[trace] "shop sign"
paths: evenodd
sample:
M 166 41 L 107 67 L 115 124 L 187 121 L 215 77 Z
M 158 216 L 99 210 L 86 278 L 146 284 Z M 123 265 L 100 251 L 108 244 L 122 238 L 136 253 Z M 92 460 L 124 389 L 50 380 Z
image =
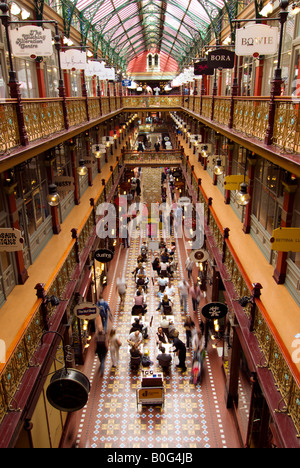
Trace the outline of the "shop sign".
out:
M 74 307 L 73 311 L 74 315 L 81 319 L 88 320 L 92 320 L 96 318 L 99 314 L 99 308 L 94 304 L 89 302 L 85 302 Z
M 88 61 L 85 70 L 85 75 L 90 77 L 93 76 L 99 76 L 104 73 L 104 63 L 97 61 Z
M 111 251 L 107 249 L 100 249 L 96 251 L 94 255 L 95 260 L 96 260 L 102 263 L 106 263 L 110 262 L 113 258 L 114 257 L 114 253 Z
M 129 80 L 122 80 L 122 86 L 127 87 L 131 87 L 131 81 Z
M 271 244 L 271 249 L 274 250 L 284 252 L 300 252 L 300 228 L 279 228 L 273 231 L 273 235 L 270 240 Z
M 212 75 L 214 74 L 214 70 L 208 67 L 208 61 L 206 60 L 201 60 L 203 61 L 195 62 L 194 65 L 194 75 L 198 76 L 201 75 Z
M 212 150 L 212 145 L 207 143 L 203 143 L 205 144 L 201 144 L 199 149 L 201 150 L 199 151 L 205 151 L 211 154 Z
M 231 175 L 225 177 L 225 189 L 228 190 L 240 190 L 240 185 L 245 181 L 249 186 L 249 179 L 246 175 L 246 177 L 243 175 Z
M 189 206 L 191 203 L 191 199 L 188 197 L 180 197 L 177 202 L 180 206 Z
M 43 29 L 42 27 L 32 26 L 24 26 L 10 31 L 11 44 L 12 48 L 12 52 L 14 56 L 19 58 L 28 57 L 36 58 L 38 56 L 53 56 L 53 50 L 51 30 L 49 29 Z
M 190 255 L 191 260 L 192 260 L 199 263 L 203 263 L 207 261 L 209 257 L 209 255 L 207 251 L 203 249 L 198 249 L 200 250 L 192 251 Z
M 74 189 L 75 184 L 74 181 L 74 177 L 68 176 L 54 176 L 53 179 L 53 183 L 56 185 L 58 193 L 65 192 L 73 191 Z
M 92 168 L 93 164 L 95 164 L 96 161 L 92 158 L 86 158 L 82 160 L 85 167 L 86 166 L 88 168 Z
M 234 68 L 235 58 L 235 52 L 224 49 L 216 49 L 216 50 L 209 52 L 207 61 L 209 70 L 210 69 L 216 69 L 220 68 L 225 69 L 230 69 Z
M 163 388 L 149 388 L 145 389 L 141 388 L 143 389 L 138 389 L 138 402 L 141 403 L 148 404 L 146 403 L 151 404 L 151 402 L 156 403 L 163 402 L 164 398 L 164 395 Z
M 106 145 L 104 144 L 94 144 L 96 145 L 92 145 L 92 152 L 95 153 L 97 152 L 104 153 L 106 152 Z
M 68 50 L 60 53 L 61 68 L 63 69 L 70 70 L 85 70 L 87 66 L 87 59 L 86 52 L 83 52 L 79 50 L 74 49 L 70 49 Z
M 276 54 L 278 50 L 278 37 L 279 33 L 277 27 L 271 27 L 266 25 L 260 24 L 253 24 L 244 27 L 236 31 L 236 36 L 235 51 L 236 55 L 240 56 L 244 56 L 271 55 Z
M 0 252 L 4 251 L 9 252 L 19 251 L 23 250 L 24 240 L 21 234 L 21 231 L 13 228 L 1 228 L 0 231 Z
M 227 305 L 223 303 L 219 303 L 215 302 L 216 303 L 210 303 L 206 305 L 202 308 L 202 314 L 205 318 L 213 320 L 217 320 L 223 318 L 227 315 L 228 311 L 228 309 Z

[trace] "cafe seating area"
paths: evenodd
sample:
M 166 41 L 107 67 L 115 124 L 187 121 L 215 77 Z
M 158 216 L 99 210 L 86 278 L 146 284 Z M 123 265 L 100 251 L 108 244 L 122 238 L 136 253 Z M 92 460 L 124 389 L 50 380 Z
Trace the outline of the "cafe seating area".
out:
M 88 354 L 91 360 L 89 369 L 89 357 L 85 366 L 85 372 L 92 375 L 89 403 L 82 413 L 81 418 L 75 416 L 71 419 L 68 427 L 70 431 L 79 424 L 81 429 L 71 434 L 70 438 L 76 448 L 87 447 L 124 448 L 155 447 L 206 446 L 223 447 L 240 445 L 234 426 L 234 420 L 226 418 L 224 425 L 220 430 L 221 419 L 211 418 L 215 413 L 216 395 L 223 402 L 222 373 L 217 355 L 214 351 L 206 359 L 204 366 L 204 376 L 201 385 L 194 385 L 191 380 L 193 361 L 192 347 L 186 347 L 186 369 L 179 368 L 178 356 L 174 349 L 173 339 L 175 330 L 179 333 L 179 339 L 186 345 L 186 332 L 184 326 L 187 315 L 193 316 L 192 301 L 189 300 L 186 314 L 181 306 L 178 285 L 183 278 L 188 278 L 184 269 L 187 253 L 183 241 L 167 235 L 160 229 L 156 240 L 147 238 L 146 231 L 141 228 L 141 235 L 137 238 L 130 238 L 130 248 L 121 247 L 119 264 L 114 262 L 105 295 L 114 313 L 114 319 L 110 326 L 116 329 L 121 342 L 119 364 L 113 368 L 109 352 L 107 356 L 103 377 L 99 378 L 99 361 L 92 351 Z M 160 195 L 161 169 L 143 168 L 141 174 L 143 191 L 150 187 Z M 147 290 L 142 289 L 146 308 L 134 307 L 134 299 L 139 288 L 136 282 L 139 270 L 143 270 L 148 281 Z M 162 278 L 154 260 L 158 258 L 160 263 L 164 259 L 165 250 L 178 267 L 173 272 L 169 272 Z M 128 341 L 138 322 L 141 333 L 138 356 L 131 356 L 131 346 Z M 120 300 L 114 292 L 116 280 L 122 275 L 125 279 L 127 287 L 124 306 L 120 307 Z M 141 246 L 146 239 L 148 250 L 146 260 L 141 264 Z M 165 294 L 171 302 L 171 308 L 162 305 Z M 67 432 L 63 444 L 68 447 L 68 436 L 71 432 Z M 223 427 L 228 430 L 226 438 L 222 439 Z M 160 342 L 158 334 L 165 336 L 164 342 Z M 213 366 L 214 378 L 209 377 Z M 149 378 L 149 386 L 144 385 Z M 175 423 L 177 433 L 173 432 Z M 167 190 L 168 198 L 171 193 Z

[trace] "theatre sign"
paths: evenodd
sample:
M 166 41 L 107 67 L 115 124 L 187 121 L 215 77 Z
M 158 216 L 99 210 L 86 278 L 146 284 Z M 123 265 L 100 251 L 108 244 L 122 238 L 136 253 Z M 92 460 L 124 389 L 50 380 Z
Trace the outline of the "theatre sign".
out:
M 252 56 L 257 57 L 260 55 L 271 55 L 276 54 L 278 47 L 278 41 L 279 31 L 277 27 L 271 27 L 266 25 L 260 24 L 255 23 L 244 27 L 236 31 L 236 36 L 235 51 L 236 55 L 241 56 Z

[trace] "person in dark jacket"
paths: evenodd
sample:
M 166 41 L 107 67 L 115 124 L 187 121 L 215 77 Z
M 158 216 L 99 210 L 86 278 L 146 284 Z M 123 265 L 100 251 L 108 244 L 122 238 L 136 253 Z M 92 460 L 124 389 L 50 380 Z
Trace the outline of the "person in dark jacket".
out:
M 103 376 L 104 370 L 105 361 L 108 350 L 108 342 L 107 335 L 104 331 L 100 330 L 102 331 L 97 332 L 95 337 L 96 347 L 96 351 L 95 351 L 98 356 L 100 363 L 100 376 Z
M 170 365 L 172 361 L 172 358 L 170 354 L 166 354 L 165 352 L 165 348 L 163 346 L 161 349 L 161 354 L 158 355 L 157 358 L 158 361 L 160 366 L 163 368 L 168 368 Z
M 179 364 L 175 367 L 183 369 L 182 370 L 184 373 L 187 369 L 185 362 L 186 358 L 186 347 L 184 343 L 179 339 L 179 333 L 177 330 L 174 332 L 173 339 L 173 343 L 174 347 L 173 352 L 178 352 L 179 362 Z

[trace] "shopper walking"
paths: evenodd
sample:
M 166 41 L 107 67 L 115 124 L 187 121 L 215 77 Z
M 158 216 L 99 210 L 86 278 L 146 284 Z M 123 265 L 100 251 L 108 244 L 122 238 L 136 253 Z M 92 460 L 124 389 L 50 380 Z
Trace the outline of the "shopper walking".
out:
M 179 339 L 179 334 L 178 330 L 175 330 L 173 334 L 173 344 L 175 349 L 173 351 L 178 353 L 179 363 L 176 367 L 181 369 L 184 373 L 187 369 L 185 362 L 186 360 L 186 347 L 184 343 Z
M 192 273 L 194 265 L 194 262 L 188 257 L 186 261 L 186 264 L 185 264 L 188 275 L 188 279 L 191 280 L 192 278 Z
M 184 312 L 187 313 L 188 294 L 189 292 L 189 283 L 185 280 L 181 280 L 183 281 L 180 281 L 178 286 L 180 295 L 180 303 L 182 309 L 183 307 Z
M 192 299 L 194 313 L 197 313 L 201 298 L 201 291 L 200 287 L 198 283 L 194 283 L 190 288 L 189 293 Z
M 119 362 L 119 351 L 122 344 L 118 335 L 115 329 L 112 329 L 110 333 L 109 340 L 110 347 L 110 351 L 112 363 L 112 367 L 117 367 Z
M 125 299 L 126 291 L 127 287 L 125 278 L 124 277 L 121 277 L 117 278 L 117 284 L 116 288 L 118 292 L 120 299 L 120 308 L 123 308 L 125 303 Z
M 113 317 L 108 303 L 108 302 L 104 300 L 102 296 L 100 296 L 100 298 L 98 302 L 97 303 L 98 308 L 99 306 L 100 311 L 100 315 L 104 332 L 108 331 L 107 330 L 108 317 L 112 322 Z
M 99 330 L 101 331 L 96 332 L 95 340 L 96 344 L 96 351 L 95 351 L 98 356 L 100 363 L 100 376 L 103 376 L 104 371 L 105 361 L 108 350 L 108 343 L 106 331 L 105 333 L 104 330 Z
M 186 333 L 186 348 L 189 348 L 192 343 L 192 333 L 194 328 L 195 330 L 195 324 L 189 315 L 184 322 L 184 326 Z

